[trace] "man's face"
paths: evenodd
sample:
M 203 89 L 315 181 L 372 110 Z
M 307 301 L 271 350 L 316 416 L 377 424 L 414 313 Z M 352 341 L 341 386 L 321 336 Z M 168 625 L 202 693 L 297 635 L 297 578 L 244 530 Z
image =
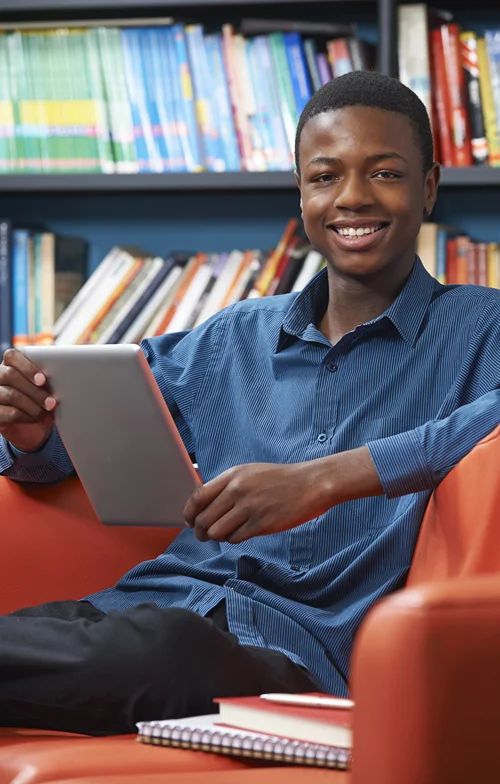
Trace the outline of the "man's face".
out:
M 355 106 L 320 114 L 308 121 L 302 131 L 300 145 L 300 181 L 303 216 L 306 233 L 314 246 L 340 275 L 357 278 L 375 275 L 404 266 L 408 272 L 413 263 L 415 239 L 420 227 L 424 209 L 431 210 L 435 200 L 439 171 L 437 166 L 424 181 L 422 170 L 422 157 L 413 137 L 410 122 L 405 116 L 376 108 Z

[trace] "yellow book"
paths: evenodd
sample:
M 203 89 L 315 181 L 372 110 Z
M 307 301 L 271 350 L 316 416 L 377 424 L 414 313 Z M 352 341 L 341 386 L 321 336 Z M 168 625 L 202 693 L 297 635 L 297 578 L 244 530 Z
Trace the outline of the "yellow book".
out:
M 486 46 L 486 42 L 484 38 L 477 38 L 477 48 L 479 71 L 479 81 L 480 91 L 486 135 L 488 143 L 488 161 L 491 166 L 500 167 L 500 138 L 494 103 L 488 55 Z
M 494 288 L 500 288 L 500 247 L 498 243 L 493 242 L 488 243 L 487 252 L 487 286 Z

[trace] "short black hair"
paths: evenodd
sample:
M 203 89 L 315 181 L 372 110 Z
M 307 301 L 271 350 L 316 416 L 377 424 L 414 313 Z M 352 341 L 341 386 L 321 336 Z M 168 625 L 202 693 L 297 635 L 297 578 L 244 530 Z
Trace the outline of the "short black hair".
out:
M 295 163 L 297 172 L 300 176 L 299 155 L 301 134 L 306 123 L 314 117 L 322 113 L 352 106 L 374 107 L 406 116 L 409 120 L 413 131 L 414 140 L 422 155 L 424 177 L 432 167 L 434 156 L 433 141 L 430 123 L 426 108 L 416 93 L 396 79 L 374 71 L 354 71 L 338 77 L 322 86 L 310 99 L 300 115 L 295 138 Z

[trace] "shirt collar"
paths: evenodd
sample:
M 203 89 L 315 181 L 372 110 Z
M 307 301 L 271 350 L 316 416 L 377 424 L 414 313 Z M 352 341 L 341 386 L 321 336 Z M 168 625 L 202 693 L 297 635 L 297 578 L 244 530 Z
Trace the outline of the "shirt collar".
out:
M 417 255 L 413 268 L 403 288 L 398 296 L 385 312 L 363 326 L 375 324 L 385 319 L 389 320 L 395 327 L 403 338 L 414 348 L 420 328 L 438 283 L 426 270 Z M 327 269 L 323 268 L 298 295 L 286 314 L 281 327 L 275 351 L 280 352 L 288 343 L 290 337 L 301 337 L 308 326 L 316 322 L 316 314 L 324 310 L 328 297 L 328 276 Z

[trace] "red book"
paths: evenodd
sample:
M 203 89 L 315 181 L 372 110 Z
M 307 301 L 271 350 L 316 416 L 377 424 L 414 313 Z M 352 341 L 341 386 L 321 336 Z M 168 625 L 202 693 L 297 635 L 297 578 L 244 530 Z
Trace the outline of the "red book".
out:
M 430 43 L 432 66 L 432 87 L 433 103 L 436 109 L 437 118 L 436 127 L 437 131 L 436 135 L 439 142 L 439 156 L 435 158 L 444 166 L 450 167 L 454 165 L 453 149 L 451 129 L 451 115 L 445 69 L 443 48 L 440 30 L 430 30 Z
M 444 56 L 444 66 L 450 106 L 450 114 L 449 121 L 451 126 L 453 150 L 454 165 L 460 167 L 469 166 L 473 164 L 469 122 L 465 93 L 465 72 L 462 64 L 460 38 L 460 28 L 455 24 L 447 24 L 441 26 L 440 30 Z
M 341 748 L 352 748 L 352 709 L 324 708 L 281 704 L 265 700 L 260 697 L 245 697 L 243 698 L 224 698 L 215 700 L 219 705 L 220 711 L 218 724 L 285 738 Z M 307 696 L 324 697 L 328 695 L 313 693 Z

